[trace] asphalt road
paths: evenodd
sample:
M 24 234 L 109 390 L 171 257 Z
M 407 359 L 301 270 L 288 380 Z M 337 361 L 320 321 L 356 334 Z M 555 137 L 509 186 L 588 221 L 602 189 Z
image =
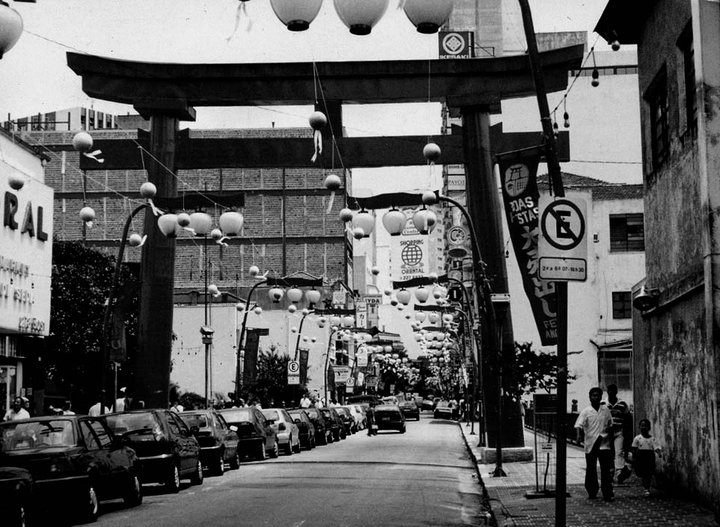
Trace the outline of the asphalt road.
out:
M 419 422 L 408 421 L 406 434 L 384 431 L 371 438 L 363 431 L 337 443 L 300 453 L 259 462 L 243 462 L 238 470 L 226 471 L 223 476 L 206 477 L 202 486 L 189 486 L 185 481 L 179 494 L 166 494 L 161 486 L 146 485 L 144 503 L 138 508 L 126 509 L 121 502 L 103 502 L 98 524 L 104 526 L 227 526 L 231 525 L 301 527 L 384 526 L 428 526 L 483 525 L 484 521 L 480 486 L 457 424 L 423 415 Z

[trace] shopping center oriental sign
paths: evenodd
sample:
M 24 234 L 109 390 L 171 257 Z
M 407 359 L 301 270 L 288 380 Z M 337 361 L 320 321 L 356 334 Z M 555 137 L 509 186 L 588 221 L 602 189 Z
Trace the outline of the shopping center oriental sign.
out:
M 50 319 L 50 291 L 52 256 L 53 190 L 39 182 L 42 178 L 42 168 L 38 159 L 37 166 L 40 170 L 33 177 L 16 167 L 23 166 L 22 154 L 12 160 L 8 156 L 0 160 L 0 186 L 2 197 L 0 216 L 2 220 L 2 229 L 0 236 L 0 333 L 17 333 L 48 336 Z M 33 171 L 31 162 L 27 169 Z M 19 182 L 23 182 L 19 189 Z

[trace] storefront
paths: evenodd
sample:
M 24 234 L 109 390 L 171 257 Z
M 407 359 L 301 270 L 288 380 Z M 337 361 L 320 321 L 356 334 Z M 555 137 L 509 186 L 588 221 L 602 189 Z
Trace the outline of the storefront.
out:
M 26 380 L 27 361 L 31 350 L 37 346 L 38 339 L 48 335 L 50 323 L 50 296 L 52 253 L 53 190 L 45 185 L 42 157 L 34 148 L 0 129 L 0 215 L 2 219 L 0 235 L 0 416 L 6 412 L 14 397 L 21 395 L 32 399 L 32 390 Z

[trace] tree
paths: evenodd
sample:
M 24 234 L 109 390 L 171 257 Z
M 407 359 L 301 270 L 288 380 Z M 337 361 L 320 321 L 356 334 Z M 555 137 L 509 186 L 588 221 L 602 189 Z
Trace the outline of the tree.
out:
M 257 362 L 257 372 L 255 385 L 244 393 L 247 401 L 251 403 L 254 399 L 258 399 L 264 407 L 280 406 L 284 401 L 286 405 L 292 405 L 296 398 L 296 394 L 304 391 L 303 385 L 298 388 L 288 385 L 287 376 L 287 367 L 291 357 L 287 354 L 276 354 L 277 347 L 273 345 L 269 350 L 259 350 Z
M 532 349 L 532 342 L 519 343 L 515 341 L 515 363 L 509 367 L 505 366 L 503 373 L 510 381 L 506 384 L 513 392 L 509 394 L 518 401 L 523 394 L 529 395 L 541 390 L 549 392 L 557 387 L 557 355 Z M 577 377 L 568 375 L 568 382 L 573 380 Z
M 103 314 L 114 273 L 115 259 L 101 252 L 89 248 L 78 242 L 64 242 L 55 240 L 53 247 L 53 268 L 51 302 L 50 333 L 41 360 L 46 378 L 53 381 L 71 393 L 77 408 L 89 407 L 99 388 L 97 384 L 103 331 Z M 137 311 L 139 300 L 139 287 L 137 279 L 126 267 L 121 267 L 120 281 L 122 294 L 118 300 L 124 307 L 128 346 L 133 347 L 136 341 Z

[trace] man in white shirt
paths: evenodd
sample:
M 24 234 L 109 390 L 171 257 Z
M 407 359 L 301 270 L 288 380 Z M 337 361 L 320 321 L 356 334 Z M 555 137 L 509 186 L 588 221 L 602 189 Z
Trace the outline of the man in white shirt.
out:
M 3 421 L 14 421 L 24 419 L 29 419 L 30 415 L 28 411 L 23 407 L 23 401 L 21 397 L 16 397 L 14 400 L 13 405 L 6 413 L 4 416 Z
M 103 412 L 103 409 L 100 402 L 97 402 L 89 408 L 88 413 L 89 416 L 99 416 L 105 414 L 110 413 L 110 409 L 106 406 Z
M 590 389 L 589 394 L 590 404 L 581 411 L 574 425 L 578 441 L 584 441 L 584 446 L 586 462 L 585 488 L 590 499 L 596 499 L 598 491 L 597 462 L 600 462 L 600 487 L 605 501 L 613 501 L 613 481 L 614 465 L 612 445 L 612 415 L 609 409 L 601 403 L 603 392 L 601 388 L 595 387 Z
M 306 393 L 302 398 L 300 402 L 300 404 L 301 408 L 310 408 L 312 404 L 312 402 Z

